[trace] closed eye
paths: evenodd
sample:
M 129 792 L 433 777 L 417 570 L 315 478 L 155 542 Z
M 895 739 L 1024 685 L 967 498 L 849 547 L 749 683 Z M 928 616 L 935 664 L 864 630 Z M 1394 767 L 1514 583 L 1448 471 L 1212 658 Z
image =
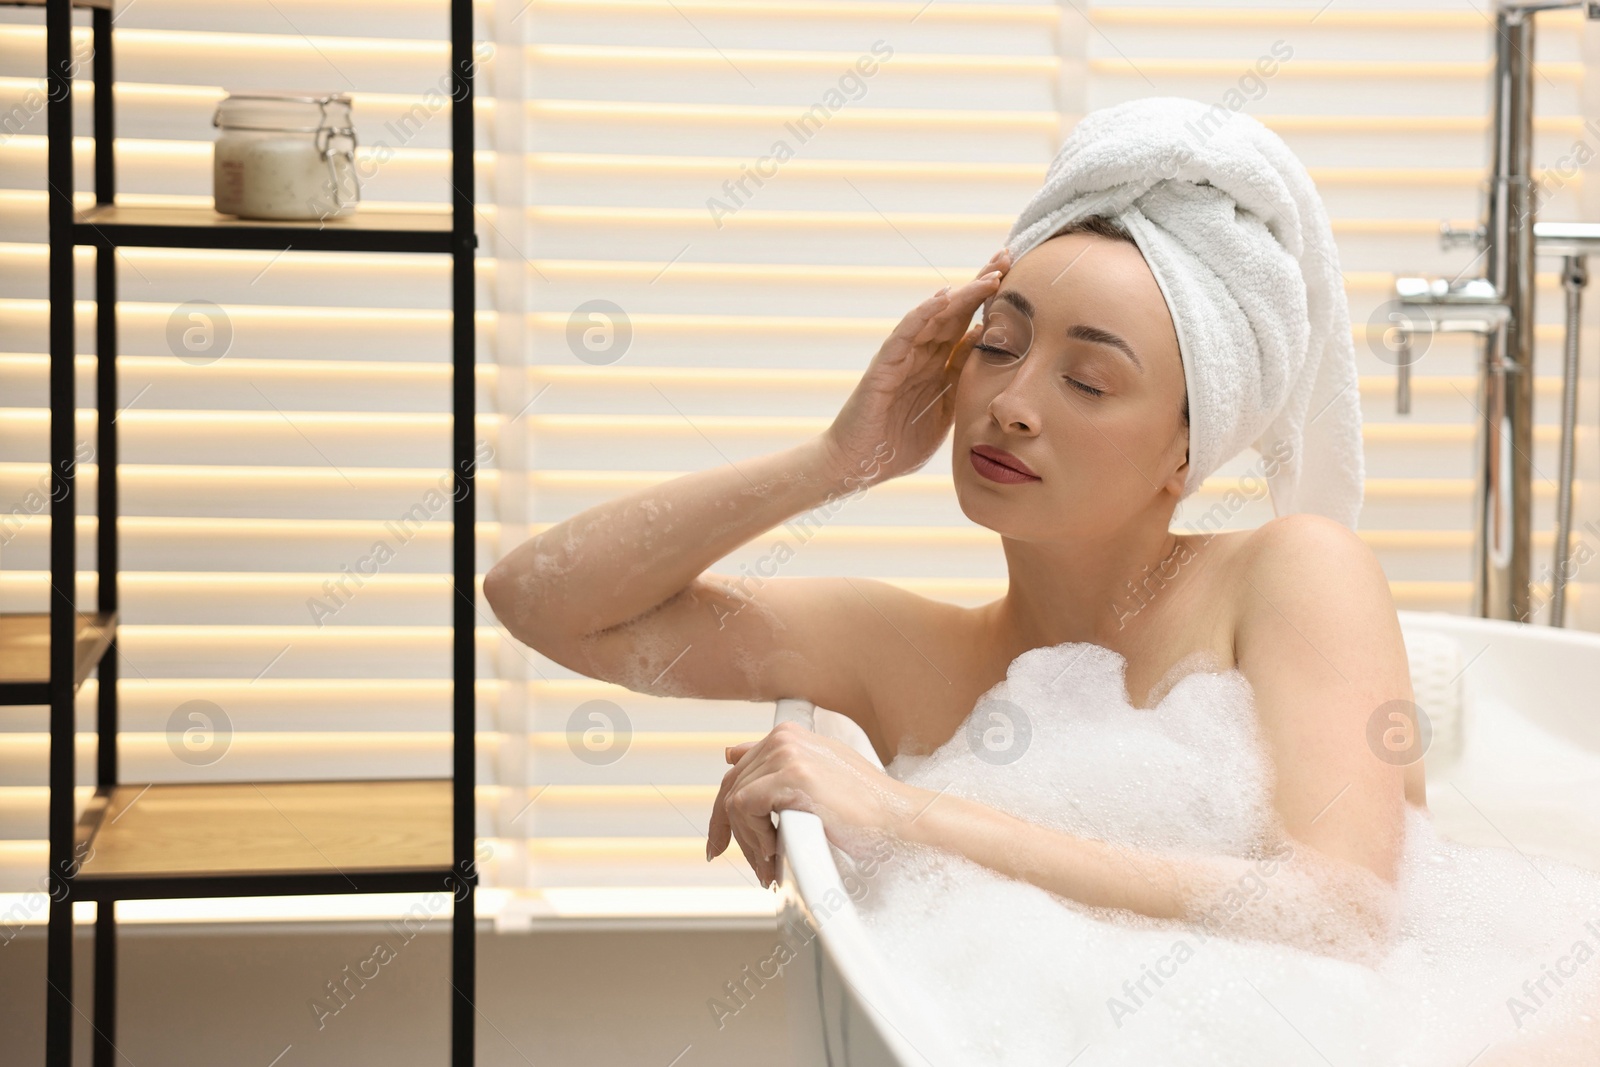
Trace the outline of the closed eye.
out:
M 1068 376 L 1062 376 L 1075 387 L 1086 394 L 1095 397 L 1103 396 L 1105 391 L 1076 380 Z M 1014 359 L 1015 356 L 1001 348 L 980 343 L 973 346 L 974 350 Z

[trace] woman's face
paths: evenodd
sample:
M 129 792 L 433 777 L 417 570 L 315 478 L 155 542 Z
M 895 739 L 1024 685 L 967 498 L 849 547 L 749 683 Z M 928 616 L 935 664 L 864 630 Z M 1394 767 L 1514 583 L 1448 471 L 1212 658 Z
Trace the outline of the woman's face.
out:
M 953 435 L 954 482 L 962 509 L 970 519 L 1003 535 L 1024 540 L 1050 540 L 1112 534 L 1168 495 L 1176 503 L 1187 475 L 1187 430 L 1181 417 L 1185 386 L 1176 333 L 1159 286 L 1135 244 L 1078 232 L 1049 239 L 1018 258 L 983 311 L 983 330 L 957 381 Z M 996 481 L 983 472 L 1005 476 L 972 455 L 973 446 L 988 446 L 1011 453 L 1038 477 L 1023 481 Z

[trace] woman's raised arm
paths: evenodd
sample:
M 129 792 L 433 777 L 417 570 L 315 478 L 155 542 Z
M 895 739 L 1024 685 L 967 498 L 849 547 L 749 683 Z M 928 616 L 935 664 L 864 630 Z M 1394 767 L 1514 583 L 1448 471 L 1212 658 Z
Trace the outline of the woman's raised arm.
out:
M 775 453 L 681 476 L 593 507 L 531 538 L 496 563 L 484 578 L 484 596 L 513 636 L 573 670 L 650 693 L 752 700 L 797 696 L 849 715 L 867 705 L 864 680 L 895 611 L 909 610 L 912 594 L 869 580 L 769 577 L 759 581 L 707 572 L 712 563 L 793 516 L 924 465 L 950 430 L 955 376 L 977 333 L 967 327 L 979 306 L 995 291 L 1007 261 L 1002 250 L 970 282 L 935 294 L 910 311 L 886 340 L 834 422 L 818 437 Z
M 485 596 L 511 634 L 531 646 L 594 633 L 630 621 L 682 592 L 715 561 L 777 525 L 849 491 L 849 476 L 834 459 L 822 437 L 773 453 L 684 475 L 607 501 L 555 525 L 512 550 L 489 570 L 484 579 Z M 869 466 L 853 476 L 859 482 L 876 473 Z

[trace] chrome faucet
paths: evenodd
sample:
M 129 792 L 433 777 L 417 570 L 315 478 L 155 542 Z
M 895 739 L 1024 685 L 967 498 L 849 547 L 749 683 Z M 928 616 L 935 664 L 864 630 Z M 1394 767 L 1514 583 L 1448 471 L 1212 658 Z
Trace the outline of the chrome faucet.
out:
M 1551 624 L 1563 625 L 1570 543 L 1579 302 L 1586 280 L 1585 253 L 1600 248 L 1600 224 L 1536 224 L 1532 172 L 1532 85 L 1535 12 L 1584 6 L 1587 19 L 1600 20 L 1600 0 L 1521 1 L 1496 4 L 1491 165 L 1484 222 L 1469 230 L 1441 225 L 1441 248 L 1470 245 L 1485 259 L 1484 277 L 1464 279 L 1396 278 L 1395 297 L 1403 310 L 1397 317 L 1397 413 L 1409 414 L 1414 333 L 1473 332 L 1483 335 L 1483 356 L 1476 404 L 1479 420 L 1474 516 L 1474 615 L 1531 622 L 1530 564 L 1532 500 L 1534 305 L 1534 261 L 1537 254 L 1564 256 L 1563 281 L 1567 296 L 1566 353 L 1557 536 L 1551 578 Z
M 1563 372 L 1557 506 L 1557 531 L 1551 571 L 1550 623 L 1561 627 L 1565 620 L 1565 588 L 1570 577 L 1570 558 L 1579 360 L 1579 338 L 1582 292 L 1588 281 L 1586 262 L 1589 251 L 1600 251 L 1600 223 L 1535 223 L 1535 247 L 1540 254 L 1561 256 L 1563 265 L 1561 276 L 1565 298 Z

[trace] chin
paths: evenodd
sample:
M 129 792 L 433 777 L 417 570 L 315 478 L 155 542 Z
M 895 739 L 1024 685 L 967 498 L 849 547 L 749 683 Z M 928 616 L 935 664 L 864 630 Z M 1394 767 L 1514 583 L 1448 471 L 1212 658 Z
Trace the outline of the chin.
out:
M 955 476 L 955 489 L 959 507 L 964 515 L 975 524 L 989 529 L 1002 536 L 1017 537 L 1023 534 L 1018 521 L 1022 517 L 1017 506 L 997 493 L 988 491 L 985 484 L 973 484 L 982 482 L 981 476 L 969 471 L 965 476 L 959 473 Z

